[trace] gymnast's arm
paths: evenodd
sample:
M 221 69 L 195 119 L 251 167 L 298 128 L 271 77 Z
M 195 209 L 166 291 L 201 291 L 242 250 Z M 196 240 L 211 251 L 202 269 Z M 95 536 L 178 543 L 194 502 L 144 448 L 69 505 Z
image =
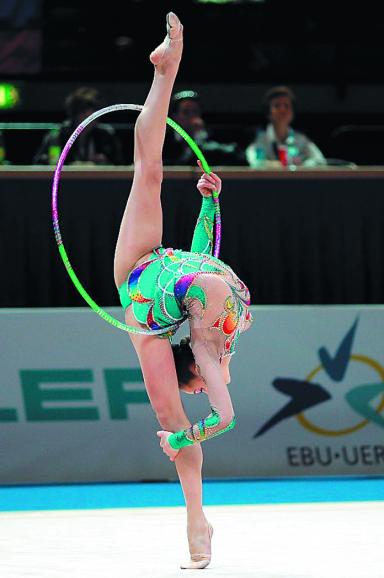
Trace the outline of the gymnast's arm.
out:
M 168 438 L 169 445 L 175 450 L 204 441 L 222 434 L 232 429 L 235 425 L 236 421 L 230 395 L 224 379 L 222 369 L 217 356 L 208 342 L 202 341 L 193 345 L 193 351 L 200 374 L 203 378 L 207 386 L 210 405 L 212 410 L 209 416 L 188 428 L 171 434 Z
M 213 200 L 212 193 L 215 189 L 219 194 L 221 190 L 221 179 L 213 173 L 210 174 L 204 173 L 198 181 L 197 187 L 202 196 L 202 204 L 195 228 L 191 246 L 191 252 L 210 254 L 213 252 L 213 233 L 215 209 L 215 204 Z M 198 161 L 201 168 L 202 168 L 200 161 Z

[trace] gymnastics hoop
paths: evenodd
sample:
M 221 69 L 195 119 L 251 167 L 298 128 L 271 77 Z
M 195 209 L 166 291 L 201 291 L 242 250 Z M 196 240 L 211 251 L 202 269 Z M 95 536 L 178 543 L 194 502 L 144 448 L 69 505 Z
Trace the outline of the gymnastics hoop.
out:
M 57 199 L 62 169 L 67 156 L 72 146 L 77 138 L 86 127 L 97 118 L 107 113 L 122 110 L 142 111 L 143 106 L 134 104 L 115 104 L 96 111 L 86 118 L 75 130 L 69 138 L 62 151 L 56 166 L 52 188 L 52 215 L 54 232 L 56 241 L 60 255 L 71 280 L 80 294 L 90 307 L 95 312 L 103 319 L 114 326 L 129 333 L 158 335 L 172 332 L 180 326 L 180 322 L 164 329 L 152 330 L 146 330 L 124 324 L 109 314 L 98 305 L 91 297 L 84 288 L 71 265 L 63 243 L 59 223 L 59 216 Z M 204 171 L 209 174 L 211 170 L 202 152 L 194 141 L 186 131 L 173 120 L 168 117 L 166 122 L 185 140 L 202 164 Z M 221 215 L 218 195 L 217 191 L 213 191 L 212 196 L 215 203 L 215 241 L 214 256 L 218 257 L 220 249 L 221 237 Z

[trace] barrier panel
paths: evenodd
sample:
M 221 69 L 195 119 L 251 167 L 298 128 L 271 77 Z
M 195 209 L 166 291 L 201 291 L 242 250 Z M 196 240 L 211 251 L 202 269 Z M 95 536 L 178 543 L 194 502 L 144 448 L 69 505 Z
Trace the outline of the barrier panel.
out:
M 214 478 L 374 475 L 384 474 L 384 306 L 354 306 L 287 307 L 252 307 L 254 322 L 250 330 L 240 337 L 238 351 L 231 361 L 231 393 L 238 421 L 235 429 L 204 444 L 204 476 Z M 155 480 L 176 478 L 174 466 L 160 450 L 156 432 L 159 428 L 145 391 L 140 368 L 128 336 L 105 323 L 88 309 L 0 309 L 1 377 L 0 398 L 0 484 Z M 182 394 L 186 410 L 193 421 L 210 413 L 206 395 L 190 396 Z M 122 317 L 120 308 L 109 308 L 112 315 Z M 179 330 L 180 335 L 189 329 L 186 325 Z

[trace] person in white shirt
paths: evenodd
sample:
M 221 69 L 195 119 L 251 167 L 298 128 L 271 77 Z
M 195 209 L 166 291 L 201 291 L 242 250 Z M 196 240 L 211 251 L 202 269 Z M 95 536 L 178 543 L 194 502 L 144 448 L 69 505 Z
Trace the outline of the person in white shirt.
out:
M 294 108 L 295 96 L 292 90 L 285 86 L 276 86 L 266 92 L 265 101 L 269 123 L 265 130 L 257 131 L 255 139 L 246 149 L 246 158 L 249 165 L 254 168 L 271 168 L 282 165 L 297 166 L 324 166 L 328 163 L 320 150 L 305 134 L 293 129 L 291 125 L 294 118 Z

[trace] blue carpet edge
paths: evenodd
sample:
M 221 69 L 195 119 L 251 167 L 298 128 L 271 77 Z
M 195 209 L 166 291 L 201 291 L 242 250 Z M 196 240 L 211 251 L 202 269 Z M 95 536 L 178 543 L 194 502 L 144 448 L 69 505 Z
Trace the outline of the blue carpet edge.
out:
M 160 507 L 176 507 L 184 505 L 183 495 L 179 483 L 174 481 L 160 482 L 126 482 L 63 484 L 20 486 L 0 485 L 0 512 L 20 511 L 91 509 Z M 205 506 L 216 505 L 278 504 L 289 503 L 350 502 L 373 501 L 384 501 L 384 477 L 343 478 L 302 478 L 298 479 L 210 480 L 204 481 L 204 502 Z

